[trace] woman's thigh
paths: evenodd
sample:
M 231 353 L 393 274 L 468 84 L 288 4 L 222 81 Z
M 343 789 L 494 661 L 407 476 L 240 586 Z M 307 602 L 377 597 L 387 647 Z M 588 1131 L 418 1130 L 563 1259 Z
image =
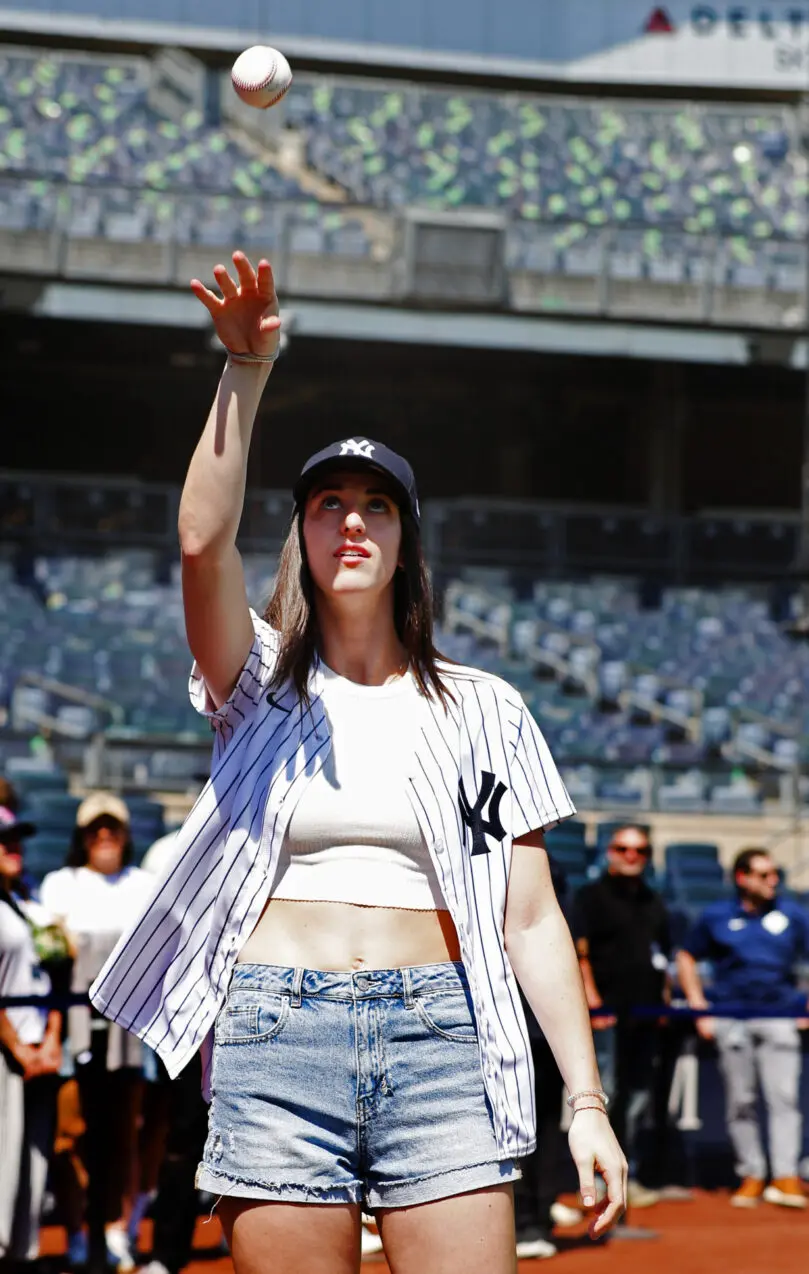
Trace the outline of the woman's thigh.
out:
M 375 1215 L 391 1274 L 488 1274 L 516 1274 L 517 1267 L 512 1185 L 502 1185 L 415 1206 L 377 1211 Z
M 218 1209 L 235 1268 L 235 1274 L 266 1274 L 270 1267 L 275 1274 L 337 1274 L 358 1274 L 360 1267 L 360 1244 L 361 1222 L 359 1205 L 267 1202 L 232 1197 L 222 1199 Z

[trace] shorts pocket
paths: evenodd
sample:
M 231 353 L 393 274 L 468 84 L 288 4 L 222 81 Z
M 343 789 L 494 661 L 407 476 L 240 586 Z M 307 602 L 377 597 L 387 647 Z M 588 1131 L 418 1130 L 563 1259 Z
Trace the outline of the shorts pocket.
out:
M 414 997 L 414 1004 L 421 1019 L 430 1032 L 440 1038 L 456 1042 L 476 1044 L 477 1040 L 477 1030 L 471 1005 L 463 991 L 453 991 L 419 994 Z
M 249 1044 L 272 1039 L 281 1032 L 289 1016 L 290 1004 L 288 995 L 271 995 L 249 990 L 237 990 L 229 995 L 216 1020 L 215 1029 L 215 1043 L 219 1045 L 228 1044 Z

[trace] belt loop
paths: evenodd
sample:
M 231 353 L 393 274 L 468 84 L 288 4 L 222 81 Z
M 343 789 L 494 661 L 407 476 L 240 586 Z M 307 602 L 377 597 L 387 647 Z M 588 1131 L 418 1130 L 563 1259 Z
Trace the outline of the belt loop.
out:
M 292 1007 L 299 1008 L 301 1005 L 301 994 L 304 971 L 304 967 L 295 967 L 294 973 L 290 1003 Z
M 404 995 L 404 1005 L 407 1010 L 413 1009 L 414 1005 L 411 971 L 409 967 L 402 967 L 400 970 L 402 978 L 402 982 Z

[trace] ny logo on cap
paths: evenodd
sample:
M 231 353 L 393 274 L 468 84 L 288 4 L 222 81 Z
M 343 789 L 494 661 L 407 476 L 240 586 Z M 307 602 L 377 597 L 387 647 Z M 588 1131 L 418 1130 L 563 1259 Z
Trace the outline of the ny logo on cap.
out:
M 341 443 L 340 456 L 355 455 L 370 459 L 375 449 L 374 445 L 366 439 L 362 440 L 349 439 Z

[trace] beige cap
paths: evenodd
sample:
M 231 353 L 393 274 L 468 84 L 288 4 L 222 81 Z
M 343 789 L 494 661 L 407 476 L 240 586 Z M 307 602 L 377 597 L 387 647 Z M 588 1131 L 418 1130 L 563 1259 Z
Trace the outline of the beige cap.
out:
M 77 811 L 75 821 L 77 827 L 84 829 L 101 817 L 107 817 L 115 819 L 123 825 L 129 827 L 130 817 L 126 804 L 118 797 L 111 793 L 100 791 L 91 794 L 81 803 Z

